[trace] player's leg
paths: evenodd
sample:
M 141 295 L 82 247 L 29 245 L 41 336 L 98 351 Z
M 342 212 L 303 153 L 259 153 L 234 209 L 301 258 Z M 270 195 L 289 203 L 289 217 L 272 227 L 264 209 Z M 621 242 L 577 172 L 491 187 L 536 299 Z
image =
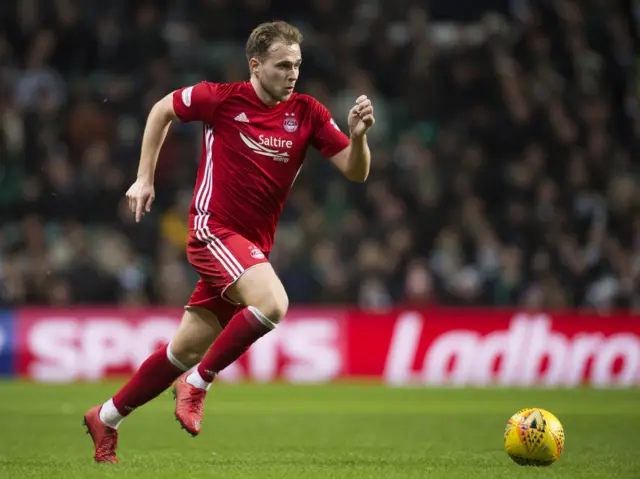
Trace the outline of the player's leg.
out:
M 205 395 L 215 374 L 234 361 L 259 338 L 275 327 L 287 311 L 288 299 L 283 287 L 264 254 L 250 242 L 241 236 L 223 229 L 211 231 L 207 228 L 199 233 L 198 242 L 190 242 L 189 257 L 192 264 L 216 294 L 209 299 L 212 310 L 216 312 L 223 330 L 198 366 L 183 380 L 178 381 L 176 389 L 185 395 L 178 394 L 184 401 L 176 401 L 176 416 L 185 430 L 195 436 L 200 432 Z
M 175 408 L 175 416 L 183 429 L 193 436 L 199 435 L 201 428 L 205 395 L 210 385 L 201 381 L 198 377 L 185 372 L 176 382 L 173 389 L 173 395 L 176 403 Z M 206 304 L 208 309 L 215 311 L 220 325 L 225 326 L 233 316 L 239 307 L 222 299 L 219 295 L 219 289 L 214 293 L 209 285 L 206 289 L 208 293 L 199 294 L 197 287 L 190 303 Z M 203 350 L 199 349 L 198 360 L 202 357 L 211 344 L 210 341 Z
M 239 279 L 230 286 L 225 292 L 226 297 L 245 307 L 236 313 L 209 349 L 198 365 L 189 375 L 206 387 L 213 381 L 215 375 L 227 367 L 247 351 L 250 346 L 260 338 L 275 328 L 286 313 L 288 308 L 288 299 L 285 289 L 270 264 L 265 262 L 246 270 Z
M 172 356 L 189 369 L 199 362 L 212 343 L 223 330 L 216 315 L 212 310 L 201 306 L 190 306 L 186 307 L 181 323 L 173 337 L 170 343 Z
M 133 376 L 120 390 L 117 394 L 102 405 L 92 408 L 85 416 L 84 421 L 95 444 L 95 461 L 100 462 L 117 462 L 115 451 L 117 444 L 117 429 L 122 420 L 134 410 L 153 399 L 169 388 L 178 377 L 197 363 L 215 338 L 219 335 L 221 328 L 214 314 L 206 309 L 196 307 L 186 310 L 179 327 L 169 344 L 161 348 L 145 360 Z
M 198 307 L 192 307 L 185 311 L 183 318 L 171 342 L 154 353 L 143 363 L 134 375 L 121 389 L 115 396 L 104 404 L 100 416 L 104 423 L 112 427 L 117 428 L 122 419 L 139 407 L 156 397 L 171 386 L 177 377 L 197 364 L 203 355 L 221 331 L 218 321 L 212 312 Z

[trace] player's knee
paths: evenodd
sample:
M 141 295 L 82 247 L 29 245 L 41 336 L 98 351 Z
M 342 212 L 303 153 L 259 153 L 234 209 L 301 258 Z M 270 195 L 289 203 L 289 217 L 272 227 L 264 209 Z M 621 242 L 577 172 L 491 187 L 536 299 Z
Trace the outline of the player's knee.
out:
M 289 300 L 284 287 L 269 264 L 266 263 L 250 270 L 243 275 L 237 283 L 233 284 L 225 294 L 228 298 L 237 303 L 249 306 L 255 308 L 260 317 L 264 317 L 271 323 L 277 324 L 286 314 L 289 306 Z
M 190 344 L 186 342 L 173 340 L 168 347 L 168 355 L 170 360 L 183 369 L 188 369 L 198 364 L 206 352 L 207 349 L 195 344 Z
M 212 312 L 198 307 L 193 307 L 185 311 L 184 315 L 179 327 L 171 341 L 167 353 L 170 361 L 180 368 L 190 368 L 199 362 L 207 351 L 209 347 L 220 333 L 221 329 L 216 317 Z
M 256 304 L 255 307 L 267 318 L 273 323 L 278 324 L 286 314 L 289 306 L 289 298 L 283 290 L 282 292 L 276 293 L 275 292 L 264 297 L 260 304 Z

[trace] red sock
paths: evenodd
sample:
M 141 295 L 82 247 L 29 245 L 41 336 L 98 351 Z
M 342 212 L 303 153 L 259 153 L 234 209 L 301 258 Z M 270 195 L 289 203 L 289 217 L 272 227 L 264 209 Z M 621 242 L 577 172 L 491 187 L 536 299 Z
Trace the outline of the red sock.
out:
M 274 328 L 275 324 L 271 322 L 255 308 L 249 307 L 236 313 L 225 328 L 212 345 L 197 367 L 198 372 L 204 380 L 211 382 L 216 374 L 231 364 L 246 352 L 251 345 Z
M 173 382 L 185 371 L 175 365 L 169 360 L 167 352 L 168 345 L 159 349 L 145 360 L 134 375 L 113 398 L 113 403 L 120 414 L 126 416 L 138 407 L 148 402 L 158 396 L 164 391 L 170 387 Z

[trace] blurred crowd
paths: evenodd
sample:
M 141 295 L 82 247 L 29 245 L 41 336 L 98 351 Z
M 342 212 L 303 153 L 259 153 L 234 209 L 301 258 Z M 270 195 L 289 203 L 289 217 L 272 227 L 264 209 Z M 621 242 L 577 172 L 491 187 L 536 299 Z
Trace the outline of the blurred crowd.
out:
M 145 118 L 153 103 L 173 89 L 200 81 L 235 81 L 249 78 L 243 51 L 246 36 L 257 23 L 278 18 L 294 22 L 305 34 L 300 90 L 321 100 L 344 128 L 348 110 L 357 96 L 366 93 L 375 104 L 377 122 L 369 137 L 374 156 L 368 183 L 350 184 L 314 151 L 309 154 L 279 225 L 272 261 L 294 303 L 349 303 L 376 310 L 394 305 L 437 306 L 495 305 L 504 307 L 625 309 L 640 307 L 640 191 L 637 180 L 640 139 L 637 4 L 612 0 L 513 0 L 503 10 L 482 12 L 483 1 L 471 2 L 479 14 L 472 18 L 438 18 L 427 2 L 399 0 L 257 0 L 71 1 L 10 0 L 0 5 L 0 304 L 184 304 L 197 278 L 185 257 L 188 211 L 199 158 L 201 126 L 173 124 L 162 151 L 156 177 L 157 199 L 152 213 L 136 225 L 122 196 L 135 176 Z

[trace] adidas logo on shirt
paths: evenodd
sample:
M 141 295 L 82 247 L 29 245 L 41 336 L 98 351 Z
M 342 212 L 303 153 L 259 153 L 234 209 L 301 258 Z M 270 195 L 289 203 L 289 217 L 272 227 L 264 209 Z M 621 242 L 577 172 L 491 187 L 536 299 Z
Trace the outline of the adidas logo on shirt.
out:
M 249 123 L 249 121 L 245 113 L 243 112 L 242 112 L 233 119 L 236 121 Z

